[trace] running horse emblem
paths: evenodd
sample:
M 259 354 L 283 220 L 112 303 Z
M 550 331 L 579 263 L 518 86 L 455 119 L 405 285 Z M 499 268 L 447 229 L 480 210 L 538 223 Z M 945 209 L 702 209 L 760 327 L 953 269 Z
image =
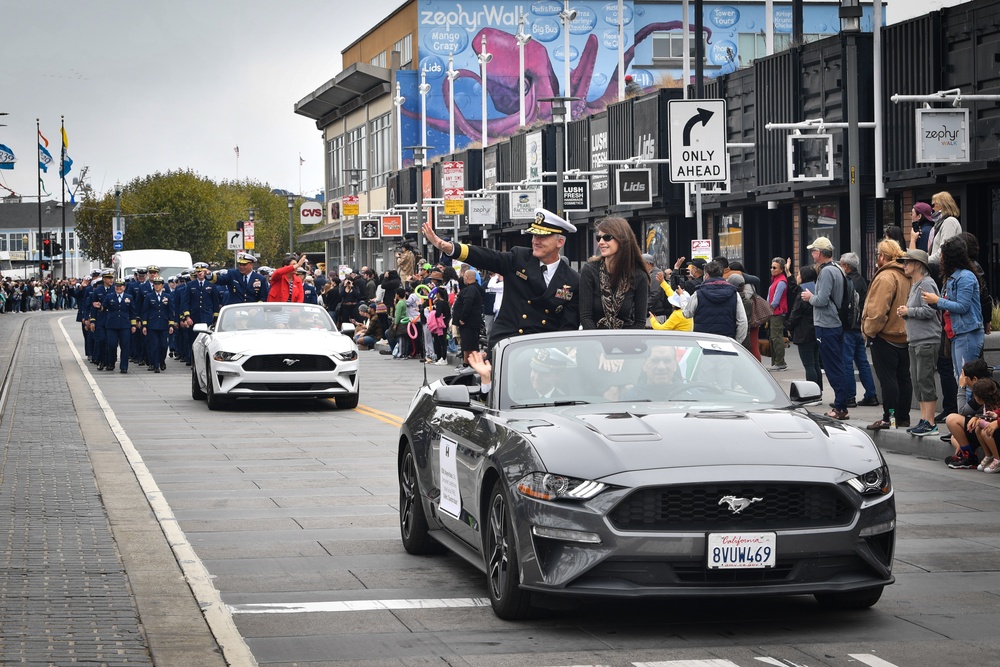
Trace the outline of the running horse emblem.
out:
M 721 498 L 717 505 L 727 504 L 730 510 L 734 514 L 739 514 L 753 503 L 764 500 L 758 497 L 750 498 L 745 498 L 728 495 Z

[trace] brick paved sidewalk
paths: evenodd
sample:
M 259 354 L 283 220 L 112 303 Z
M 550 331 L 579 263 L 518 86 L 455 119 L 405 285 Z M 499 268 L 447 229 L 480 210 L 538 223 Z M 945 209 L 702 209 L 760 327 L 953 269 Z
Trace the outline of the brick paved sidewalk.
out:
M 72 336 L 79 326 L 63 313 L 37 313 L 0 320 L 0 373 L 4 372 L 17 344 L 8 398 L 0 422 L 0 665 L 221 665 L 225 664 L 155 519 L 57 324 L 60 318 Z M 25 335 L 17 342 L 23 321 Z

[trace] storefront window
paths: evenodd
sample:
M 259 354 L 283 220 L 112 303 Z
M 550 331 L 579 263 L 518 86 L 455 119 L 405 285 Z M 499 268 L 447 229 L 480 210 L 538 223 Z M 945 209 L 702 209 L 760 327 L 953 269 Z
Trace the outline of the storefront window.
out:
M 733 213 L 719 216 L 719 254 L 727 258 L 730 262 L 735 261 L 743 261 L 742 218 L 742 213 Z
M 839 237 L 839 204 L 835 201 L 817 203 L 804 208 L 805 214 L 805 246 L 811 244 L 816 238 L 821 236 L 829 238 L 836 249 Z
M 669 244 L 669 224 L 666 220 L 661 222 L 655 222 L 647 224 L 645 239 L 640 243 L 643 253 L 648 253 L 653 255 L 655 266 L 666 269 L 673 266 L 674 260 L 670 251 Z

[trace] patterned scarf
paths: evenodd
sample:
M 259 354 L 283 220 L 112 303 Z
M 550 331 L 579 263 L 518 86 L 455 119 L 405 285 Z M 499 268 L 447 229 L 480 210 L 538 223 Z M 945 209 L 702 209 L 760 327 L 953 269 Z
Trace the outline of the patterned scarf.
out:
M 602 259 L 599 270 L 599 283 L 604 314 L 596 323 L 598 329 L 623 329 L 624 321 L 618 317 L 619 312 L 628 290 L 626 286 L 619 286 L 616 290 L 612 286 L 612 278 L 607 269 L 606 262 Z

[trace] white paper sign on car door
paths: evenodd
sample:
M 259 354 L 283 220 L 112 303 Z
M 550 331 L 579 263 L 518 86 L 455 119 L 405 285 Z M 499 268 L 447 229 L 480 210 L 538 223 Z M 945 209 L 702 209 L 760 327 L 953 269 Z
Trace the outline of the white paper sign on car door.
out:
M 461 500 L 457 475 L 457 443 L 442 436 L 440 443 L 439 461 L 440 471 L 440 499 L 439 510 L 458 519 L 461 509 Z

